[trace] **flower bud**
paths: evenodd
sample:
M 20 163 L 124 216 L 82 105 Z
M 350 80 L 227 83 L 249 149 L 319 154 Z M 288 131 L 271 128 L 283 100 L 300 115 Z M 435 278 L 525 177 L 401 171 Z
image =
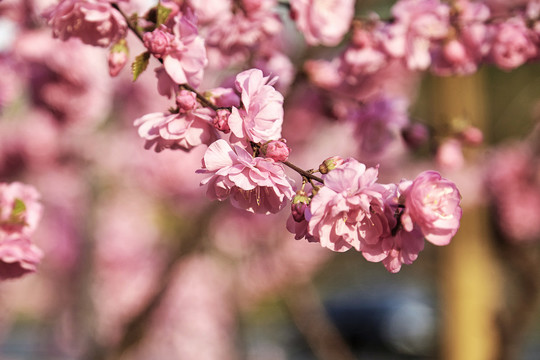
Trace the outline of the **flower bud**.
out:
M 108 59 L 109 73 L 111 77 L 117 76 L 127 63 L 129 51 L 125 40 L 122 39 L 112 46 L 108 55 Z
M 467 55 L 465 48 L 463 44 L 457 40 L 453 39 L 444 45 L 443 52 L 444 56 L 449 62 L 457 64 L 461 63 L 465 60 Z
M 326 174 L 340 165 L 344 163 L 344 159 L 338 156 L 333 156 L 323 161 L 319 167 L 319 172 L 322 174 Z
M 174 35 L 170 33 L 165 25 L 162 25 L 151 32 L 148 32 L 143 35 L 143 42 L 145 47 L 157 58 L 162 58 L 167 55 L 172 45 L 171 45 L 174 40 Z
M 178 94 L 176 98 L 176 102 L 180 110 L 185 112 L 188 111 L 195 109 L 197 105 L 196 94 L 193 92 L 188 90 L 182 89 Z
M 261 151 L 267 158 L 271 158 L 275 161 L 286 161 L 290 153 L 290 148 L 286 144 L 284 140 L 272 140 L 267 142 L 262 146 Z
M 302 222 L 305 218 L 304 214 L 307 207 L 310 201 L 309 197 L 307 195 L 303 190 L 299 190 L 292 200 L 291 207 L 291 212 L 293 219 L 297 222 Z
M 405 127 L 402 131 L 402 135 L 403 139 L 408 147 L 412 149 L 416 149 L 422 145 L 427 141 L 429 136 L 429 132 L 426 126 L 422 124 L 418 123 L 413 123 Z
M 478 128 L 473 126 L 471 126 L 461 132 L 460 136 L 464 144 L 476 146 L 481 144 L 483 141 L 483 135 L 482 131 Z
M 463 166 L 465 161 L 463 155 L 461 143 L 458 139 L 450 139 L 445 141 L 438 147 L 435 159 L 438 165 L 442 168 L 448 170 L 455 170 L 459 169 Z
M 213 125 L 216 129 L 221 131 L 225 133 L 226 134 L 230 132 L 230 129 L 228 123 L 228 119 L 230 115 L 230 111 L 226 109 L 219 109 L 216 111 L 216 115 L 213 119 Z

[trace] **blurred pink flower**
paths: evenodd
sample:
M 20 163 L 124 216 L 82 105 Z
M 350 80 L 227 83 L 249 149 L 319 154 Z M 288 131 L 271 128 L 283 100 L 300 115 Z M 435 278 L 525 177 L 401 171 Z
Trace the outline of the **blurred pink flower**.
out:
M 338 44 L 349 29 L 353 18 L 355 1 L 353 0 L 290 0 L 291 11 L 291 15 L 297 26 L 304 36 L 306 41 L 310 45 L 319 45 L 334 46 Z
M 443 39 L 447 35 L 449 28 L 449 19 L 450 7 L 446 4 L 442 3 L 438 0 L 399 0 L 392 8 L 392 14 L 395 19 L 385 30 L 387 40 L 384 43 L 389 54 L 395 57 L 404 57 L 407 67 L 411 70 L 425 70 L 430 66 L 431 62 L 430 50 L 432 46 L 431 42 Z
M 159 152 L 166 148 L 175 150 L 180 149 L 188 151 L 194 147 L 203 144 L 210 144 L 218 138 L 217 133 L 212 124 L 213 114 L 213 110 L 206 108 L 201 108 L 190 111 L 177 113 L 153 113 L 147 114 L 135 120 L 134 125 L 139 127 L 138 132 L 140 137 L 146 139 L 145 148 L 149 149 L 155 145 L 155 151 Z
M 42 257 L 42 253 L 30 240 L 27 236 L 19 233 L 7 234 L 0 233 L 0 280 L 17 278 L 28 273 L 36 272 L 36 267 Z
M 42 214 L 42 206 L 39 202 L 40 195 L 36 189 L 32 186 L 17 182 L 11 183 L 0 183 L 0 235 L 2 232 L 9 233 L 19 233 L 29 235 L 34 231 L 37 226 Z
M 492 42 L 491 51 L 489 55 L 492 62 L 499 67 L 505 70 L 511 70 L 523 64 L 531 58 L 537 55 L 537 50 L 532 38 L 529 30 L 523 18 L 519 17 L 514 17 L 498 24 L 492 27 Z
M 436 245 L 440 246 L 449 244 L 452 238 L 456 233 L 459 227 L 462 214 L 462 209 L 460 205 L 461 197 L 459 191 L 453 182 L 446 179 L 442 178 L 440 174 L 434 171 L 425 171 L 417 176 L 414 181 L 402 181 L 399 185 L 400 192 L 404 198 L 405 209 L 402 214 L 401 220 L 404 230 L 409 232 L 413 231 L 415 226 L 418 226 L 427 240 Z
M 53 29 L 53 36 L 65 40 L 74 37 L 78 38 L 83 42 L 90 45 L 106 47 L 122 38 L 126 37 L 127 27 L 127 23 L 119 12 L 112 7 L 109 1 L 105 0 L 61 0 L 58 4 L 46 10 L 44 15 Z
M 283 208 L 294 193 L 281 165 L 272 160 L 258 157 L 254 158 L 245 150 L 238 146 L 234 146 L 234 151 L 225 140 L 218 140 L 209 146 L 203 158 L 203 168 L 198 172 L 212 175 L 201 181 L 201 185 L 208 185 L 207 194 L 210 198 L 222 201 L 228 197 L 232 198 L 231 202 L 235 207 L 256 213 L 276 213 Z
M 240 93 L 243 107 L 239 109 L 234 106 L 229 117 L 229 126 L 234 136 L 243 141 L 252 141 L 256 143 L 271 140 L 277 140 L 281 138 L 281 134 L 283 119 L 283 96 L 272 87 L 276 79 L 269 80 L 269 77 L 264 77 L 262 71 L 258 69 L 249 69 L 237 75 L 235 84 L 237 89 Z
M 462 143 L 457 139 L 451 138 L 442 142 L 438 147 L 435 156 L 435 161 L 442 169 L 447 170 L 454 170 L 462 168 L 465 162 L 464 155 L 463 157 Z

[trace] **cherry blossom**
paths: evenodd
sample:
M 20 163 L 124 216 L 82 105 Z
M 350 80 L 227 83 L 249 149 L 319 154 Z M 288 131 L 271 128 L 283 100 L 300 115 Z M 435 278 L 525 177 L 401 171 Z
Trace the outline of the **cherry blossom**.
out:
M 237 74 L 235 83 L 236 89 L 241 93 L 242 108 L 233 107 L 228 121 L 232 134 L 241 140 L 246 141 L 260 142 L 280 139 L 283 120 L 283 96 L 277 91 L 272 86 L 277 79 L 269 79 L 269 77 L 264 77 L 262 71 L 258 69 L 251 69 Z
M 58 4 L 48 9 L 44 15 L 53 29 L 53 36 L 65 40 L 74 37 L 78 38 L 84 43 L 96 46 L 106 47 L 122 38 L 126 37 L 127 29 L 127 23 L 118 11 L 113 8 L 108 0 L 61 0 Z
M 419 228 L 427 240 L 436 245 L 447 245 L 458 230 L 462 213 L 462 209 L 460 205 L 461 197 L 460 193 L 455 184 L 446 179 L 442 178 L 440 174 L 434 171 L 424 171 L 416 177 L 414 181 L 404 181 L 399 185 L 401 194 L 404 198 L 405 209 L 401 217 L 401 222 L 405 231 L 412 232 L 416 224 Z
M 304 36 L 306 41 L 310 45 L 320 45 L 333 46 L 338 44 L 349 29 L 354 13 L 355 0 L 290 0 L 291 11 L 291 15 L 297 26 Z
M 203 168 L 198 172 L 211 175 L 201 181 L 201 185 L 208 185 L 207 192 L 208 197 L 222 201 L 229 197 L 233 206 L 250 212 L 267 214 L 279 212 L 294 195 L 292 188 L 285 175 L 282 166 L 272 160 L 258 157 L 254 158 L 242 148 L 235 145 L 233 150 L 225 140 L 218 140 L 210 145 L 203 158 Z

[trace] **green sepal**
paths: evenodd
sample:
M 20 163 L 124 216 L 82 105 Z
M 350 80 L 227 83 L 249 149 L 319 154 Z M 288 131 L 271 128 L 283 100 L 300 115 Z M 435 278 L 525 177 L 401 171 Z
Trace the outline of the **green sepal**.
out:
M 133 62 L 131 66 L 133 77 L 133 81 L 136 81 L 140 74 L 145 71 L 148 65 L 150 57 L 150 53 L 148 52 L 144 52 L 136 57 L 134 62 Z

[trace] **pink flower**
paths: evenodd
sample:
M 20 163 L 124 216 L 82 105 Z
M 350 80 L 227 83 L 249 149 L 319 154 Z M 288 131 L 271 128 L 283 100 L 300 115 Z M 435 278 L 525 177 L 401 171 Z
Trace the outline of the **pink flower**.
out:
M 401 222 L 405 231 L 412 232 L 416 224 L 419 227 L 426 239 L 436 245 L 447 245 L 458 230 L 462 213 L 460 205 L 461 196 L 455 184 L 448 180 L 442 178 L 440 174 L 434 171 L 425 171 L 417 176 L 415 180 L 402 182 L 399 186 L 404 200 L 405 209 L 401 217 Z
M 198 36 L 198 32 L 193 14 L 189 12 L 185 14 L 180 14 L 175 18 L 176 22 L 174 29 L 174 39 L 170 39 L 166 33 L 162 31 L 162 28 L 155 30 L 157 33 L 148 38 L 150 49 L 163 59 L 163 64 L 166 71 L 173 81 L 179 84 L 183 84 L 187 83 L 195 87 L 199 86 L 203 76 L 204 70 L 208 62 L 204 40 L 202 37 Z
M 467 0 L 459 0 L 454 3 L 453 8 L 455 12 L 452 22 L 456 31 L 450 31 L 447 39 L 441 44 L 433 50 L 432 58 L 432 70 L 435 74 L 444 76 L 451 75 L 464 75 L 473 73 L 477 71 L 479 65 L 489 51 L 488 30 L 487 22 L 490 17 L 490 10 L 486 5 L 480 2 L 474 2 Z
M 392 11 L 395 21 L 385 30 L 388 41 L 384 41 L 386 48 L 390 55 L 397 57 L 404 57 L 408 68 L 411 70 L 424 70 L 428 68 L 431 63 L 430 49 L 432 48 L 432 42 L 443 39 L 447 35 L 449 27 L 449 15 L 450 9 L 448 5 L 442 3 L 437 0 L 400 0 L 393 6 Z
M 438 146 L 435 158 L 437 163 L 442 169 L 449 170 L 454 170 L 462 168 L 465 162 L 464 155 L 463 157 L 462 143 L 456 139 L 453 138 L 446 140 Z
M 335 251 L 343 252 L 353 247 L 360 252 L 365 247 L 379 242 L 380 238 L 391 231 L 384 213 L 384 197 L 391 189 L 380 184 L 376 183 L 378 172 L 377 168 L 368 168 L 354 159 L 349 159 L 346 163 L 328 173 L 325 177 L 325 186 L 319 190 L 310 203 L 309 212 L 306 217 L 309 223 L 309 233 L 319 240 L 322 246 Z
M 213 119 L 213 124 L 216 129 L 225 133 L 226 134 L 230 132 L 230 128 L 228 124 L 228 120 L 230 115 L 230 111 L 227 109 L 219 109 L 216 111 L 216 115 Z
M 424 238 L 421 232 L 418 228 L 414 228 L 410 233 L 402 229 L 397 232 L 395 236 L 387 237 L 382 241 L 382 246 L 387 252 L 387 256 L 382 261 L 383 264 L 388 271 L 392 273 L 396 273 L 400 271 L 402 264 L 410 265 L 417 259 L 418 255 L 424 248 Z
M 266 158 L 274 159 L 272 160 L 276 161 L 286 161 L 290 153 L 290 149 L 283 140 L 277 141 L 273 140 L 266 143 L 262 146 L 262 151 Z
M 39 202 L 40 195 L 34 187 L 18 182 L 11 183 L 0 183 L 0 236 L 4 232 L 9 234 L 12 233 L 19 233 L 29 235 L 35 230 L 42 214 L 42 206 Z
M 264 77 L 262 71 L 258 69 L 251 69 L 238 74 L 236 78 L 236 88 L 240 93 L 243 107 L 239 109 L 235 107 L 232 108 L 232 112 L 229 118 L 229 126 L 234 136 L 244 141 L 252 141 L 256 143 L 280 139 L 283 120 L 283 96 L 272 87 L 276 79 L 269 80 L 269 77 Z
M 76 37 L 86 44 L 97 46 L 106 47 L 122 38 L 126 37 L 127 27 L 126 22 L 119 12 L 112 7 L 108 1 L 104 0 L 61 0 L 59 4 L 48 9 L 44 14 L 53 29 L 53 36 L 65 41 L 71 37 Z
M 26 274 L 31 273 L 36 271 L 36 267 L 43 255 L 41 251 L 34 245 L 32 243 L 27 236 L 19 233 L 7 234 L 0 233 L 0 280 L 17 278 Z
M 209 144 L 216 140 L 218 136 L 212 124 L 213 110 L 205 108 L 201 108 L 186 112 L 181 112 L 177 114 L 165 113 L 151 113 L 135 120 L 134 125 L 139 127 L 138 131 L 139 136 L 147 140 L 145 146 L 148 149 L 155 145 L 155 151 L 159 152 L 166 148 L 173 149 L 180 149 L 188 151 L 194 147 L 203 144 Z
M 529 59 L 537 55 L 537 50 L 529 32 L 530 32 L 523 18 L 518 17 L 514 17 L 499 24 L 493 27 L 493 37 L 490 57 L 494 64 L 505 70 L 511 70 L 523 64 Z
M 128 59 L 128 55 L 126 52 L 120 51 L 110 51 L 108 57 L 109 73 L 111 77 L 113 77 L 117 76 L 124 67 L 126 64 Z
M 401 130 L 409 123 L 408 114 L 408 102 L 405 98 L 397 97 L 382 96 L 368 102 L 362 106 L 357 108 L 349 117 L 351 121 L 355 123 L 356 127 L 355 132 L 361 153 L 367 156 L 374 156 L 383 153 L 388 147 L 391 142 L 399 138 Z
M 233 206 L 255 213 L 276 213 L 284 207 L 294 194 L 291 186 L 286 177 L 282 166 L 272 160 L 258 157 L 254 158 L 245 150 L 238 146 L 234 146 L 234 151 L 225 140 L 218 140 L 209 146 L 203 158 L 203 168 L 197 172 L 212 175 L 201 181 L 201 185 L 208 185 L 207 194 L 210 198 L 221 201 L 230 196 Z
M 152 55 L 159 59 L 163 58 L 165 56 L 172 50 L 173 44 L 175 37 L 168 29 L 165 25 L 161 25 L 151 32 L 146 32 L 143 36 L 143 41 L 144 45 Z
M 355 0 L 290 0 L 291 12 L 291 16 L 295 21 L 298 28 L 304 36 L 306 41 L 309 45 L 319 45 L 334 46 L 338 44 L 349 29 L 354 13 Z

